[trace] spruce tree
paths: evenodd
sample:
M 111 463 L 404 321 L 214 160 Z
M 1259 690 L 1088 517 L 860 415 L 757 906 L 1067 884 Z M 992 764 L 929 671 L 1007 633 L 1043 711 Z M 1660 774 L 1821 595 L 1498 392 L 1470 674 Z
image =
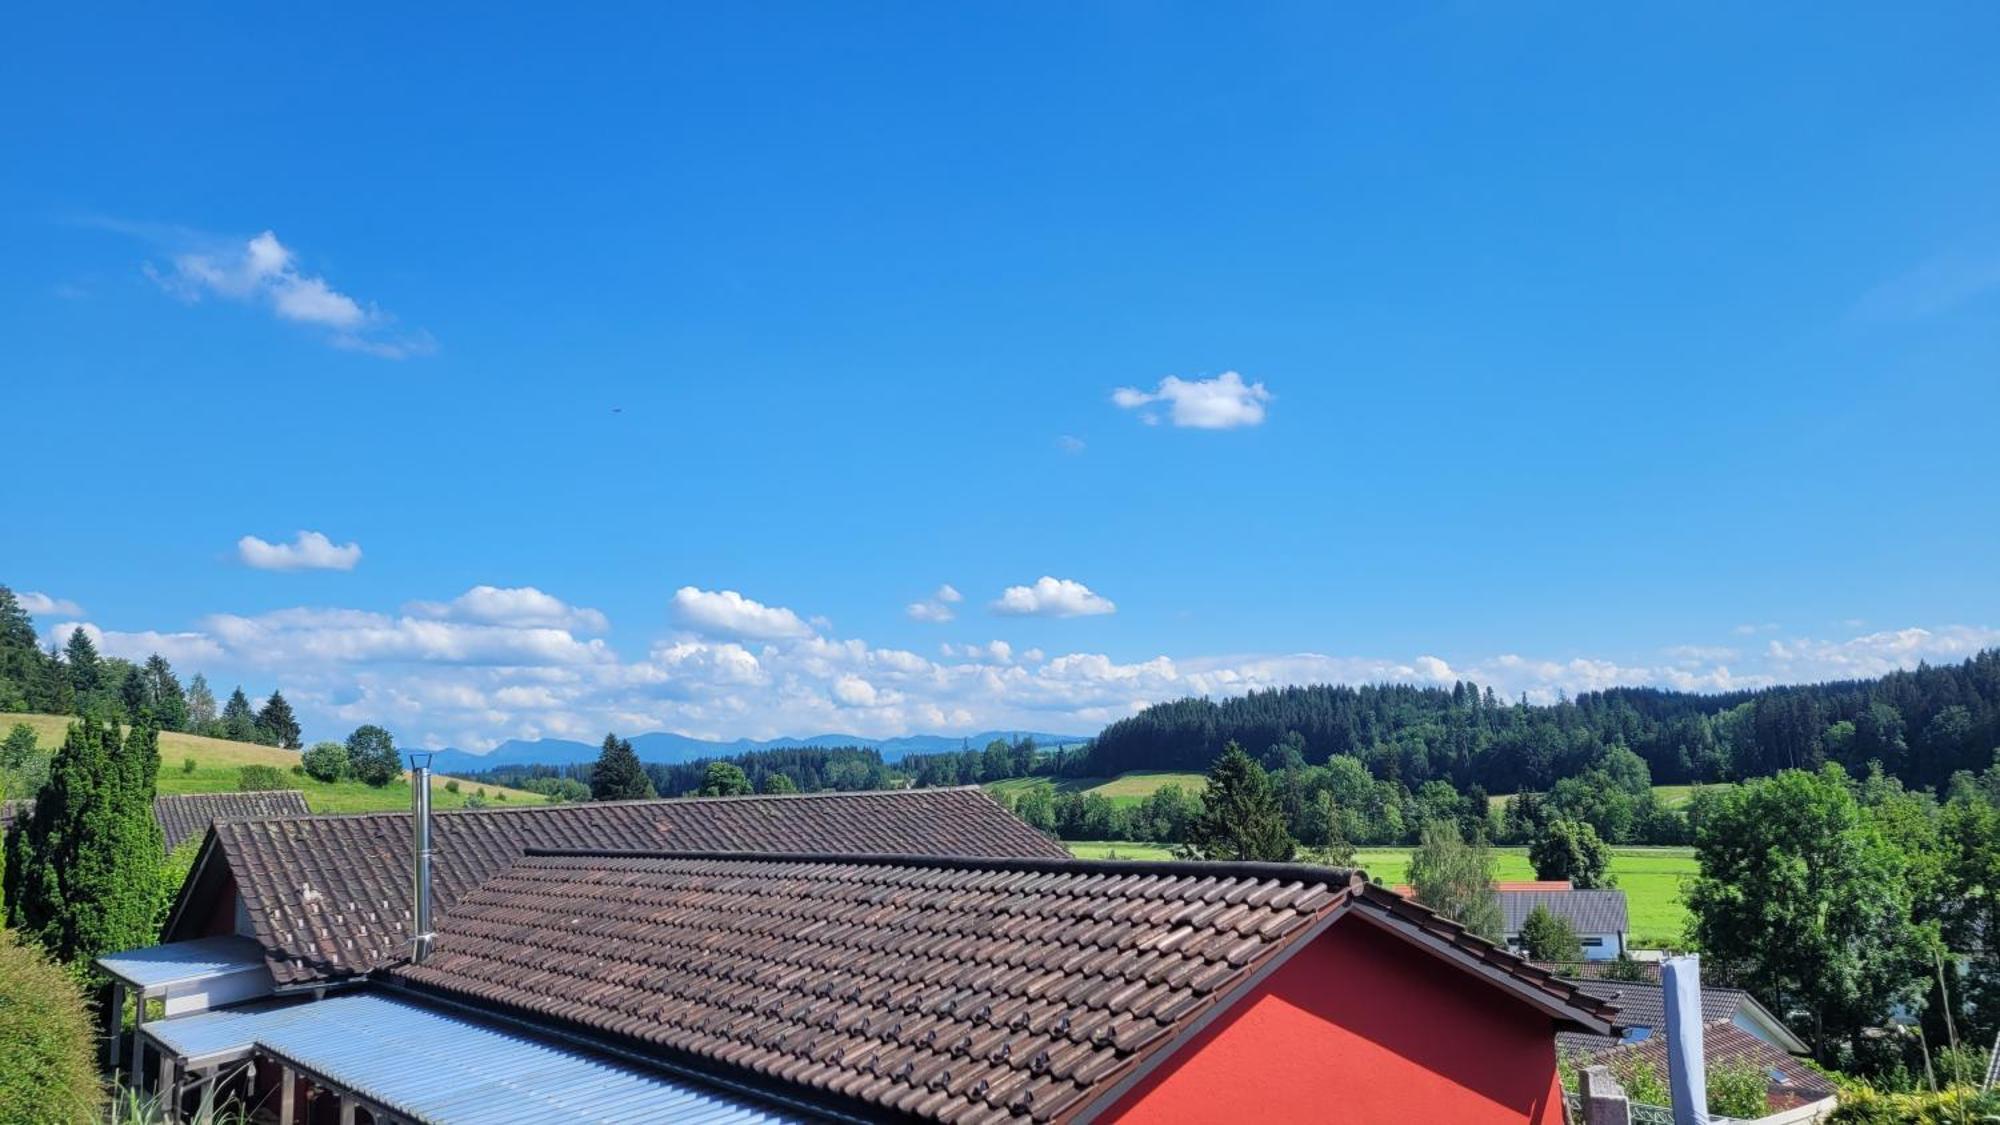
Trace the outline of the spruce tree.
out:
M 188 728 L 188 700 L 167 659 L 156 653 L 149 657 L 136 676 L 143 680 L 159 727 L 163 730 L 181 731 Z
M 1201 813 L 1190 827 L 1191 846 L 1203 859 L 1222 860 L 1291 861 L 1296 851 L 1279 800 L 1264 770 L 1232 740 L 1210 770 Z
M 645 772 L 629 740 L 621 740 L 614 734 L 607 734 L 599 757 L 592 770 L 590 781 L 593 801 L 606 801 L 648 798 L 657 796 L 651 781 Z
M 64 658 L 70 682 L 79 712 L 90 707 L 94 701 L 92 697 L 100 685 L 102 676 L 101 661 L 95 645 L 83 628 L 79 627 L 72 630 L 64 648 Z
M 257 742 L 259 733 L 254 714 L 243 689 L 239 686 L 234 689 L 221 714 L 222 737 L 241 742 Z
M 150 726 L 137 726 L 123 739 L 116 728 L 87 717 L 71 726 L 52 762 L 49 777 L 37 795 L 34 813 L 8 837 L 4 883 L 10 924 L 36 938 L 57 960 L 75 964 L 110 951 L 150 944 L 161 887 L 158 873 L 163 843 L 151 808 L 158 767 L 157 734 Z
M 256 718 L 256 724 L 261 734 L 261 740 L 291 751 L 301 748 L 301 729 L 291 708 L 280 692 L 275 689 Z

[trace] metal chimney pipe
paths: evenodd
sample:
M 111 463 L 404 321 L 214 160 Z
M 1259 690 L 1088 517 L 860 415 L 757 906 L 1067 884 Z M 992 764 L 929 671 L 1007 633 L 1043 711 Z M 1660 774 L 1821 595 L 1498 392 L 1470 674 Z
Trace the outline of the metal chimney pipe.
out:
M 1665 959 L 1662 968 L 1671 1099 L 1674 1125 L 1708 1125 L 1710 1120 L 1707 1104 L 1705 1056 L 1698 955 L 1688 954 Z
M 427 752 L 414 752 L 410 754 L 413 822 L 412 963 L 421 963 L 429 954 L 434 938 L 431 913 L 433 852 L 431 830 L 430 767 L 433 755 Z

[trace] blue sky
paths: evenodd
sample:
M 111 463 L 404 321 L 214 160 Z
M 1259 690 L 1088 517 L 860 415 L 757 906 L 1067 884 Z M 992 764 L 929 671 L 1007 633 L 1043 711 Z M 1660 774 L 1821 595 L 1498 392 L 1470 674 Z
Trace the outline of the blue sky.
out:
M 1974 4 L 1895 12 L 1814 5 L 1613 13 L 1556 9 L 1020 5 L 981 13 L 931 5 L 592 8 L 588 13 L 358 6 L 271 13 L 24 11 L 0 85 L 3 394 L 17 467 L 0 541 L 0 581 L 40 595 L 45 632 L 87 622 L 117 652 L 163 648 L 182 669 L 295 698 L 314 736 L 380 720 L 407 739 L 480 747 L 510 736 L 666 729 L 709 735 L 1091 728 L 1154 699 L 1308 679 L 1473 678 L 1539 697 L 1624 681 L 1711 687 L 1873 672 L 2000 643 L 2000 535 L 1994 420 L 2000 416 L 2000 87 L 1990 63 L 2000 12 Z M 326 536 L 325 551 L 258 553 L 304 532 Z

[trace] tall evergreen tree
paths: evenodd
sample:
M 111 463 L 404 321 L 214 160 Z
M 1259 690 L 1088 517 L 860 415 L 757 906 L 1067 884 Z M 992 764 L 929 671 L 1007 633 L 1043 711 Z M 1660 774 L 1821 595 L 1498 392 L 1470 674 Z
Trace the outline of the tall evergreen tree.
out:
M 1291 861 L 1297 847 L 1288 830 L 1285 815 L 1264 769 L 1232 741 L 1210 770 L 1201 813 L 1190 828 L 1190 846 L 1204 858 L 1216 860 Z
M 243 689 L 239 686 L 234 689 L 221 714 L 222 737 L 241 742 L 259 742 L 259 732 L 254 714 Z
M 94 701 L 93 696 L 100 686 L 103 673 L 101 660 L 95 645 L 83 628 L 79 627 L 72 630 L 64 648 L 64 658 L 71 686 L 79 708 L 88 708 Z
M 256 723 L 261 735 L 260 740 L 285 749 L 294 750 L 301 748 L 301 729 L 289 704 L 278 690 L 274 690 L 257 716 Z
M 0 710 L 34 710 L 36 682 L 39 678 L 41 654 L 32 621 L 10 589 L 0 584 Z
M 630 741 L 620 739 L 614 734 L 607 734 L 598 759 L 592 771 L 590 781 L 593 801 L 604 801 L 648 798 L 657 796 L 652 783 L 639 760 Z
M 88 717 L 71 726 L 51 765 L 49 778 L 38 794 L 34 813 L 8 837 L 5 867 L 5 891 L 11 925 L 35 937 L 58 960 L 72 964 L 110 951 L 149 944 L 161 890 L 158 873 L 163 843 L 151 806 L 158 770 L 157 733 L 148 726 L 137 726 L 121 739 L 116 725 L 102 725 Z
M 191 680 L 187 692 L 187 730 L 205 734 L 210 733 L 218 717 L 216 699 L 204 675 L 198 672 Z
M 187 729 L 188 719 L 188 704 L 186 696 L 168 661 L 156 652 L 148 658 L 135 677 L 143 681 L 157 722 L 161 729 L 179 731 Z

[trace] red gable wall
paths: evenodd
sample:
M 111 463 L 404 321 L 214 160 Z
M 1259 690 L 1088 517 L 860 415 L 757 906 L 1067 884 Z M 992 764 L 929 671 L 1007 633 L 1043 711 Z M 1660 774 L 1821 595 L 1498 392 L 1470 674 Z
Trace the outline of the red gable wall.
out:
M 1550 1018 L 1519 1000 L 1355 918 L 1340 921 L 1179 1051 L 1100 1119 L 1128 1125 L 1186 1125 L 1253 1120 L 1263 1125 L 1297 1122 L 1452 1122 L 1461 1125 L 1561 1125 L 1563 1113 Z

